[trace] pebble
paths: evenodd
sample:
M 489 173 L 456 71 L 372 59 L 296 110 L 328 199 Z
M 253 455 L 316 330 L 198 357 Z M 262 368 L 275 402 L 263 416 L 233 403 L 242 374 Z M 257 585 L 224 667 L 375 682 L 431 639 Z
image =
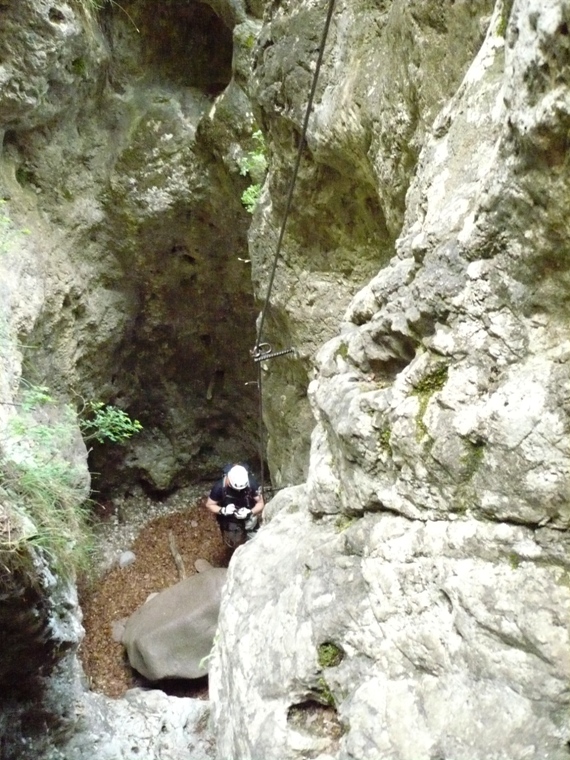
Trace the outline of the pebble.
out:
M 136 555 L 131 551 L 123 551 L 119 557 L 118 561 L 119 567 L 124 568 L 132 564 L 136 561 Z

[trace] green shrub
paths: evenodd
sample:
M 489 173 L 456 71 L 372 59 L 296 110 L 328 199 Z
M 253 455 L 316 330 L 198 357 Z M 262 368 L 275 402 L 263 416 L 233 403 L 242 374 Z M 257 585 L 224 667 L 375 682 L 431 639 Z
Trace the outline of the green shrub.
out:
M 11 572 L 24 571 L 32 577 L 34 562 L 32 547 L 44 554 L 52 568 L 63 576 L 72 577 L 78 572 L 88 570 L 94 547 L 90 518 L 89 484 L 79 430 L 87 441 L 92 438 L 120 442 L 130 437 L 142 427 L 137 420 L 131 420 L 125 412 L 101 402 L 89 402 L 84 404 L 79 417 L 72 404 L 56 404 L 46 386 L 29 386 L 21 393 L 21 401 L 0 438 L 0 587 Z
M 252 182 L 246 190 L 242 193 L 241 200 L 248 213 L 252 213 L 258 203 L 261 192 L 263 180 L 267 171 L 266 145 L 264 137 L 260 129 L 251 134 L 255 145 L 254 149 L 246 153 L 238 162 L 242 176 L 249 176 Z
M 141 423 L 137 420 L 132 420 L 126 412 L 112 405 L 105 405 L 99 401 L 88 401 L 85 406 L 79 424 L 85 441 L 93 439 L 102 442 L 107 440 L 117 443 L 123 442 L 142 429 Z
M 261 189 L 262 189 L 260 184 L 251 184 L 242 194 L 241 199 L 242 203 L 248 212 L 252 214 L 257 204 L 261 194 Z

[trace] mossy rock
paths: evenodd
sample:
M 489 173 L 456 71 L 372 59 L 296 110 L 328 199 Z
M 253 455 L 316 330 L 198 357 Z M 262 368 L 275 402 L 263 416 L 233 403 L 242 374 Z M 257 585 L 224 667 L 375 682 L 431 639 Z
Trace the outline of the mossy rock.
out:
M 321 668 L 334 667 L 340 664 L 340 662 L 344 659 L 345 653 L 339 646 L 331 642 L 325 642 L 318 646 L 318 661 Z

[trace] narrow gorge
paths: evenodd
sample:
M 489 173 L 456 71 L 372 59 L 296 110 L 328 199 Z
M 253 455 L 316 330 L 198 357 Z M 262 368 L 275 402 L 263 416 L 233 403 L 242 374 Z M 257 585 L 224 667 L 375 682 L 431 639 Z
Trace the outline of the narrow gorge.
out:
M 570 760 L 570 0 L 0 0 L 0 760 Z M 188 496 L 193 553 L 228 566 L 204 698 L 174 695 L 158 681 L 110 697 L 86 673 L 81 647 L 95 614 L 82 606 L 81 589 L 134 545 L 125 540 Z M 263 483 L 267 505 L 258 535 L 224 559 L 204 518 L 203 500 L 226 462 L 248 462 Z M 254 362 L 260 342 L 277 357 Z M 112 613 L 100 628 L 112 647 Z

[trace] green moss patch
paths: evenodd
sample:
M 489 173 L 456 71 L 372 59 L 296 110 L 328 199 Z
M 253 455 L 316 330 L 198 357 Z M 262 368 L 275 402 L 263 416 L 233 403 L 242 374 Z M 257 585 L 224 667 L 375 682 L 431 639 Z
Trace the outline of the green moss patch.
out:
M 427 428 L 423 420 L 429 402 L 433 394 L 441 390 L 447 381 L 448 375 L 448 366 L 443 363 L 415 384 L 412 394 L 418 397 L 419 405 L 418 413 L 416 417 L 417 433 L 416 437 L 419 443 L 423 437 L 428 435 Z
M 335 528 L 337 532 L 342 532 L 349 528 L 359 517 L 352 515 L 340 514 L 335 521 Z
M 462 458 L 462 462 L 464 470 L 464 477 L 466 481 L 470 481 L 474 476 L 478 470 L 484 457 L 485 449 L 485 442 L 476 442 L 466 441 L 466 447 L 465 452 Z
M 321 668 L 334 667 L 338 665 L 344 658 L 344 651 L 334 643 L 326 642 L 318 646 L 318 661 Z

